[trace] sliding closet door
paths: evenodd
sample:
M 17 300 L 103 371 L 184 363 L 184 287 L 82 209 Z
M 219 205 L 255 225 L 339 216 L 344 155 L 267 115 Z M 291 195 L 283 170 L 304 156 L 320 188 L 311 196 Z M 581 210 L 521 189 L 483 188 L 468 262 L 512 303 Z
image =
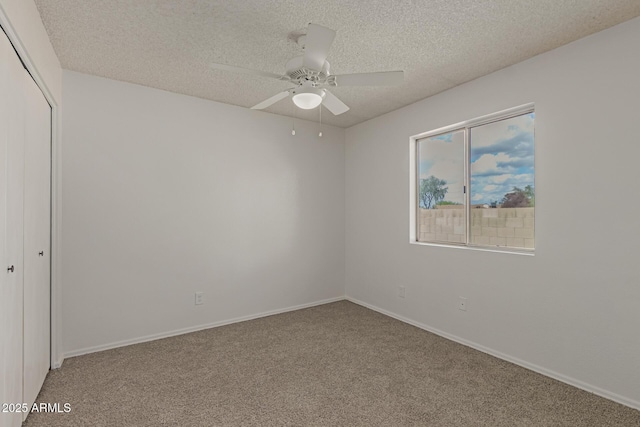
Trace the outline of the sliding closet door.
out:
M 23 338 L 22 334 L 23 316 L 23 186 L 24 164 L 24 103 L 22 94 L 23 88 L 24 68 L 4 34 L 0 32 L 0 104 L 2 105 L 0 115 L 0 146 L 3 151 L 1 172 L 4 198 L 4 220 L 0 225 L 4 230 L 0 245 L 4 245 L 0 273 L 3 278 L 0 289 L 0 403 L 21 403 L 23 396 Z M 0 426 L 20 426 L 22 418 L 22 413 L 0 413 Z
M 6 204 L 7 192 L 7 170 L 8 104 L 3 97 L 0 97 L 0 264 L 0 403 L 12 401 L 16 397 L 14 389 L 17 380 L 8 376 L 9 372 L 15 370 L 16 359 L 12 350 L 15 350 L 15 344 L 12 345 L 12 339 L 10 326 L 16 314 L 12 311 L 16 294 L 14 288 L 9 286 L 10 282 L 10 272 L 6 270 L 11 262 L 7 256 L 6 231 L 7 208 Z M 7 60 L 10 46 L 3 33 L 0 33 L 0 94 L 6 94 L 9 68 Z M 10 414 L 4 414 L 0 412 L 0 427 L 11 426 Z
M 8 325 L 13 315 L 10 311 L 13 303 L 12 299 L 15 294 L 9 287 L 9 272 L 5 270 L 9 264 L 6 249 L 6 197 L 7 188 L 6 184 L 7 174 L 7 114 L 8 106 L 4 98 L 0 96 L 0 403 L 10 401 L 12 396 L 6 374 L 13 368 L 9 351 L 10 341 Z M 9 46 L 4 34 L 0 33 L 0 94 L 4 94 L 7 90 L 8 66 L 7 59 Z M 6 426 L 5 417 L 9 417 L 0 412 L 0 426 Z
M 29 74 L 24 71 L 25 123 L 24 220 L 24 395 L 23 403 L 33 404 L 41 388 L 50 366 L 50 192 L 51 138 L 51 109 L 43 95 Z

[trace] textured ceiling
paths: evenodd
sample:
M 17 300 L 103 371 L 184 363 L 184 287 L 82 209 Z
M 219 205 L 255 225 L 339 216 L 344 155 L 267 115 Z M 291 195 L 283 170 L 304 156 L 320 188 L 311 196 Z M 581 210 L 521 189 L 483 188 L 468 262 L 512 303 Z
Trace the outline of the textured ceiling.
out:
M 208 64 L 213 62 L 281 73 L 288 59 L 301 53 L 298 46 L 286 38 L 288 34 L 313 22 L 337 30 L 337 35 L 328 57 L 332 74 L 398 70 L 405 70 L 405 84 L 393 87 L 338 87 L 331 90 L 352 109 L 337 117 L 323 110 L 323 122 L 343 127 L 351 126 L 640 15 L 640 0 L 325 0 L 240 0 L 235 1 L 193 0 L 35 0 L 44 23 L 63 68 L 241 106 L 249 107 L 289 87 L 287 82 L 212 69 Z M 291 100 L 283 100 L 265 111 L 291 116 L 294 111 Z M 307 112 L 297 110 L 297 116 L 317 121 L 318 109 Z

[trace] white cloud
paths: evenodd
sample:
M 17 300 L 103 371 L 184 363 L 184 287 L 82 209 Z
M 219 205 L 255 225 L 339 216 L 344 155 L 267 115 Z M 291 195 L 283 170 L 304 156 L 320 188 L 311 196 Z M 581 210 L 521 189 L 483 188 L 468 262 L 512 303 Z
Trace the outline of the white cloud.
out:
M 533 174 L 505 174 L 494 176 L 478 176 L 472 177 L 471 187 L 470 191 L 474 202 L 482 202 L 487 203 L 491 201 L 500 201 L 506 193 L 510 192 L 516 186 L 523 188 L 527 185 L 534 185 L 534 178 Z M 499 183 L 495 181 L 501 181 Z
M 522 183 L 530 185 L 534 185 L 534 175 L 532 174 L 519 174 L 517 175 L 510 175 L 509 177 L 512 182 Z
M 532 132 L 534 121 L 529 115 L 524 115 L 505 120 L 502 120 L 477 127 L 472 129 L 472 136 L 473 146 L 478 148 L 483 147 L 487 147 L 495 144 L 502 140 L 510 138 L 524 132 Z
M 498 162 L 506 163 L 510 161 L 510 157 L 504 153 L 499 153 L 495 155 L 491 154 L 484 154 L 471 164 L 472 173 L 479 174 L 489 174 L 493 173 L 498 174 L 503 171 L 498 167 Z
M 512 178 L 512 175 L 510 174 L 504 174 L 502 175 L 492 176 L 490 180 L 490 182 L 492 182 L 496 184 L 501 184 L 508 180 Z

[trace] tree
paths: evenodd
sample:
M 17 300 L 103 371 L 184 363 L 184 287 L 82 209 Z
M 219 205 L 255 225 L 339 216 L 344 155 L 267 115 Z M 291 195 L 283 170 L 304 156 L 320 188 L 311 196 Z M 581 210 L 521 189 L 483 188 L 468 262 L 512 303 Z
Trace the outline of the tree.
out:
M 449 188 L 445 186 L 447 181 L 439 179 L 432 175 L 426 179 L 422 179 L 420 183 L 420 207 L 430 209 L 439 201 L 443 200 Z
M 531 207 L 535 206 L 535 194 L 534 189 L 535 188 L 530 185 L 526 185 L 524 189 L 524 192 L 527 196 L 529 200 L 529 206 Z
M 533 186 L 527 185 L 524 190 L 518 187 L 513 187 L 512 191 L 504 196 L 501 203 L 501 207 L 506 208 L 510 208 L 529 207 L 534 206 L 534 200 L 535 195 Z

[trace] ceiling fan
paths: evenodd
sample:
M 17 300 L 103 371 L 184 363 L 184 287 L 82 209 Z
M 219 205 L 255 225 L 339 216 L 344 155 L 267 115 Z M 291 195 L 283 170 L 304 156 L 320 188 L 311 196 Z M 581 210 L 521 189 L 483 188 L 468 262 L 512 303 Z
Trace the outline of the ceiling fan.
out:
M 309 23 L 306 33 L 292 33 L 289 37 L 304 49 L 304 54 L 293 58 L 286 63 L 286 74 L 279 74 L 220 64 L 211 64 L 212 68 L 266 77 L 291 82 L 295 86 L 279 93 L 255 105 L 251 109 L 264 109 L 287 97 L 291 96 L 295 105 L 302 109 L 313 109 L 322 104 L 334 115 L 338 115 L 348 111 L 349 107 L 329 91 L 327 87 L 352 86 L 393 85 L 402 83 L 404 79 L 404 71 L 399 71 L 330 75 L 330 64 L 325 60 L 336 34 L 334 30 L 315 24 Z

